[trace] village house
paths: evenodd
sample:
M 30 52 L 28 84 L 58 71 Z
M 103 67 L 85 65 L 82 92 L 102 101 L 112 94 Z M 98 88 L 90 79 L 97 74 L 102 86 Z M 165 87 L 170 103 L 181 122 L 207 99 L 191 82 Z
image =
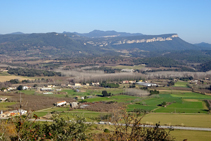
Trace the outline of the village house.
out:
M 125 80 L 121 83 L 126 84 L 130 83 L 128 82 L 130 81 Z
M 47 85 L 48 88 L 54 88 L 56 86 L 54 85 Z
M 76 102 L 70 102 L 70 106 L 73 108 L 77 108 L 78 107 L 78 103 Z
M 17 87 L 9 87 L 8 86 L 7 91 L 12 91 L 17 89 Z
M 136 81 L 129 81 L 130 84 L 136 83 Z
M 80 87 L 83 86 L 79 83 L 75 83 L 75 87 Z

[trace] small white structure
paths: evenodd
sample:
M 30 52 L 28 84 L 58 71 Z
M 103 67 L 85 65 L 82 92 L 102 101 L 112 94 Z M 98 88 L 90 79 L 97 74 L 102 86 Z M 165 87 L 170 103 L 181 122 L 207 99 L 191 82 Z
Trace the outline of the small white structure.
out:
M 99 86 L 101 84 L 98 82 L 94 83 L 93 81 L 92 84 L 94 86 Z
M 28 90 L 28 86 L 23 86 L 22 90 L 23 89 L 24 90 Z
M 70 102 L 70 106 L 73 108 L 77 108 L 78 107 L 78 103 L 76 102 Z
M 121 72 L 130 72 L 130 73 L 134 72 L 134 69 L 122 69 Z
M 80 87 L 82 85 L 79 83 L 75 83 L 76 88 L 77 87 Z
M 55 87 L 55 85 L 49 85 L 46 87 L 51 88 Z
M 84 97 L 81 97 L 82 100 L 84 100 Z
M 136 83 L 136 81 L 129 81 L 130 84 Z
M 58 106 L 62 106 L 66 104 L 68 102 L 64 101 L 59 101 L 61 102 L 57 102 L 56 105 L 56 106 L 60 107 Z
M 44 88 L 46 87 L 39 89 L 42 91 L 52 91 L 52 88 Z

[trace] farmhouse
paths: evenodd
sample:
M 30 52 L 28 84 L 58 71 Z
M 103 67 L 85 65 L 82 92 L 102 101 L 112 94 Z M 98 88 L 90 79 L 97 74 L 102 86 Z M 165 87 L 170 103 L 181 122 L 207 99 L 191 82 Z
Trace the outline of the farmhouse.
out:
M 56 105 L 57 106 L 59 107 L 64 105 L 68 102 L 64 101 L 59 101 L 61 102 L 57 102 Z
M 18 89 L 15 87 L 9 87 L 8 86 L 7 91 L 12 91 Z

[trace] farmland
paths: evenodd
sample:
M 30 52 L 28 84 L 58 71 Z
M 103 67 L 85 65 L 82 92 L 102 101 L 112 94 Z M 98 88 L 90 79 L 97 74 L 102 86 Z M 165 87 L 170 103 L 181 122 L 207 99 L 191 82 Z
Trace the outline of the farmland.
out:
M 202 100 L 205 99 L 211 99 L 211 97 L 209 96 L 191 92 L 185 92 L 187 93 L 179 94 L 160 94 L 155 97 L 142 100 L 138 103 L 130 105 L 128 105 L 128 111 L 132 111 L 135 108 L 139 109 L 152 110 L 155 112 L 168 113 L 207 113 L 208 109 L 207 110 L 206 103 Z M 161 106 L 157 106 L 163 102 L 168 102 L 172 104 L 166 106 L 166 107 Z
M 176 82 L 174 86 L 177 87 L 185 87 L 186 89 L 188 82 L 181 81 L 177 81 L 179 82 Z
M 33 78 L 26 77 L 13 75 L 0 75 L 0 82 L 3 82 L 8 81 L 12 79 L 19 79 L 20 81 L 30 79 L 28 80 L 33 79 Z

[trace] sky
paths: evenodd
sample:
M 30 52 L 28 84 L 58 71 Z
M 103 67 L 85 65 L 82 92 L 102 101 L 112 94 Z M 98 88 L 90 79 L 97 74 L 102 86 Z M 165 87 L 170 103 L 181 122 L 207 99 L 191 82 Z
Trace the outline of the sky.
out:
M 202 42 L 211 43 L 211 0 L 0 0 L 0 34 L 6 34 L 15 32 L 32 33 L 37 33 L 56 32 L 60 33 L 64 31 L 69 32 L 87 33 L 96 29 L 105 31 L 114 30 L 119 32 L 140 33 L 148 35 L 155 35 L 171 33 L 176 33 L 184 40 L 190 43 L 198 43 Z

